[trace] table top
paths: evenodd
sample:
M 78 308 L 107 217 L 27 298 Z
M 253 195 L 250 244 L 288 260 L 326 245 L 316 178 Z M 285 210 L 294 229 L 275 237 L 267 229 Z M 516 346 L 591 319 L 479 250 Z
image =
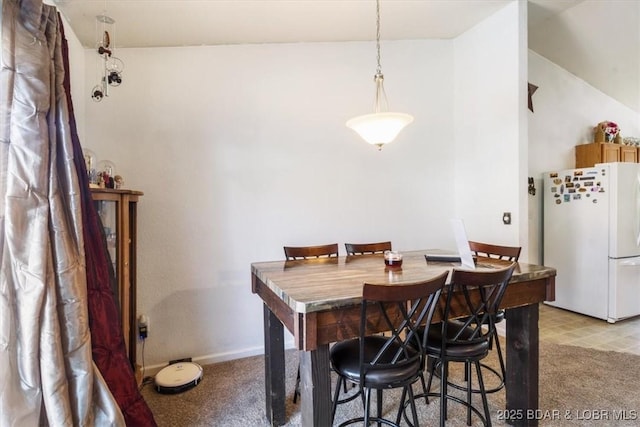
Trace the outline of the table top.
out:
M 446 262 L 426 262 L 425 254 L 444 253 L 436 248 L 416 251 L 403 252 L 403 263 L 401 269 L 386 269 L 382 254 L 346 256 L 295 261 L 285 261 L 257 262 L 251 264 L 252 274 L 262 281 L 273 293 L 295 312 L 304 313 L 326 310 L 338 307 L 360 304 L 363 284 L 368 283 L 383 285 L 407 284 L 432 278 L 447 270 L 451 271 L 455 268 L 462 268 L 460 263 Z M 519 262 L 514 272 L 510 284 L 546 278 L 555 276 L 556 272 L 553 268 Z M 499 268 L 509 265 L 507 261 L 478 257 L 476 269 L 483 270 Z

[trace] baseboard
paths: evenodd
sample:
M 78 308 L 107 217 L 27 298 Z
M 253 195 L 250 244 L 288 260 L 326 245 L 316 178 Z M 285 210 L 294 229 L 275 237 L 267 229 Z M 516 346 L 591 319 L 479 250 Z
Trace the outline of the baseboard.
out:
M 239 359 L 264 354 L 264 347 L 259 347 L 251 348 L 238 351 L 229 352 L 212 354 L 200 356 L 193 358 L 193 361 L 201 365 L 205 365 L 223 362 L 231 360 Z
M 192 356 L 192 361 L 200 365 L 206 365 L 244 358 L 264 354 L 264 347 L 260 346 L 231 352 L 218 353 L 193 357 Z M 142 376 L 147 377 L 153 377 L 162 369 L 168 365 L 168 362 L 165 363 L 145 366 L 143 374 L 142 371 L 142 367 L 138 365 L 137 374 L 142 380 Z M 293 341 L 285 343 L 285 349 L 293 348 Z

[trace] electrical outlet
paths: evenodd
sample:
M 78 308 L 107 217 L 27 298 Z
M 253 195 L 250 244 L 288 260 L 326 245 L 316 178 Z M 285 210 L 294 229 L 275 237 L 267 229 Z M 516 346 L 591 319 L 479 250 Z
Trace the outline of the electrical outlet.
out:
M 138 318 L 138 333 L 139 339 L 144 340 L 148 337 L 149 331 L 149 320 L 147 316 L 143 314 L 141 314 Z

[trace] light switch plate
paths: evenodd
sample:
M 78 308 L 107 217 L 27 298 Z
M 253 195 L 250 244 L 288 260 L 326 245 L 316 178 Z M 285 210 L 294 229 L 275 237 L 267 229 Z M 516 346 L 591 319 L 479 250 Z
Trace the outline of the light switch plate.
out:
M 511 213 L 509 212 L 504 212 L 503 215 L 502 219 L 504 224 L 506 225 L 510 225 L 511 223 Z

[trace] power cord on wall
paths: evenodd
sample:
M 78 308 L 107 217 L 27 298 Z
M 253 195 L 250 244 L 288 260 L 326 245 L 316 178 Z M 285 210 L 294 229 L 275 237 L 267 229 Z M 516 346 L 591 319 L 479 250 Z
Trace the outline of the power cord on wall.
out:
M 139 389 L 141 391 L 144 387 L 144 386 L 153 382 L 153 378 L 150 376 L 145 376 L 145 350 L 146 336 L 145 338 L 141 338 L 142 342 L 142 369 L 141 373 L 142 379 Z

